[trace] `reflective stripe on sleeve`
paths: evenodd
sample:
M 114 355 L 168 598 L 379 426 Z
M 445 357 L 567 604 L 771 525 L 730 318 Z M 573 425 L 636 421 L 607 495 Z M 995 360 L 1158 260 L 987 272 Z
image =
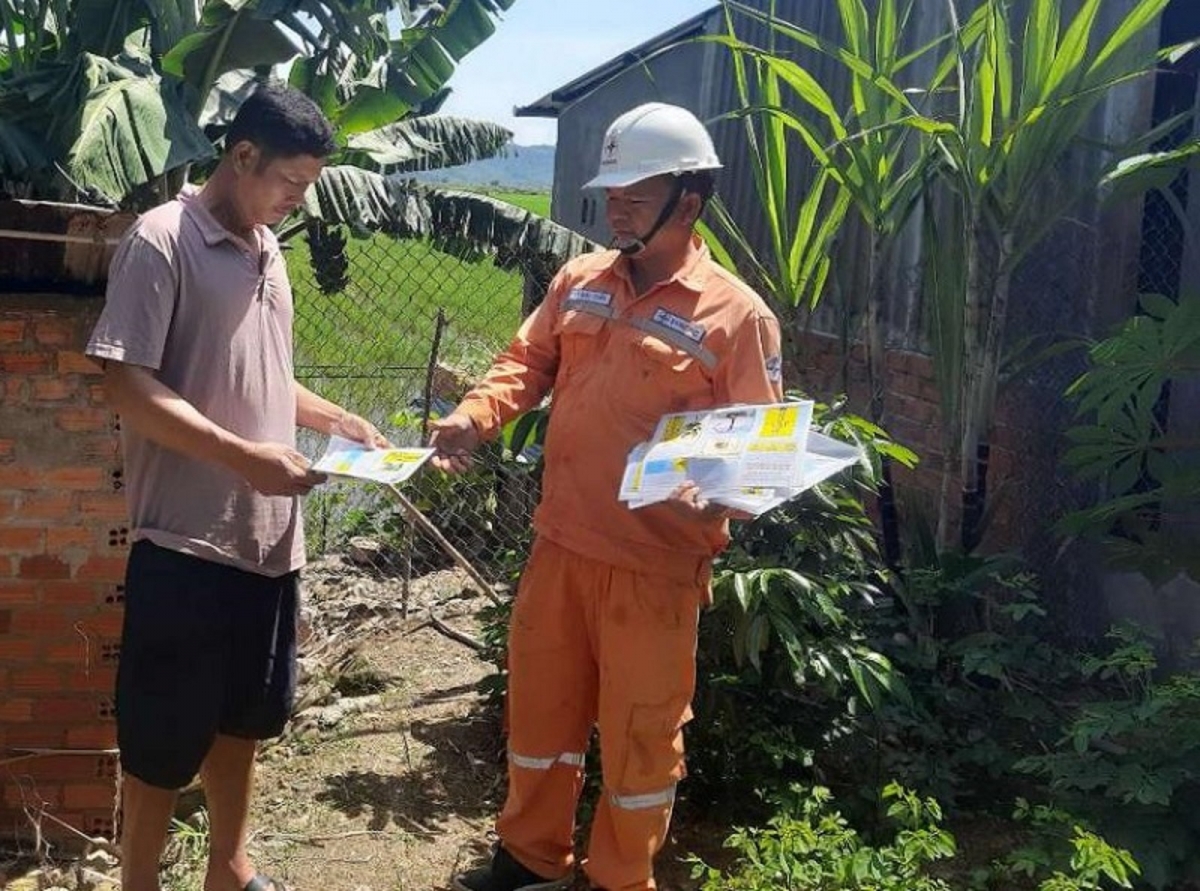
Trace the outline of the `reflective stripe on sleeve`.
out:
M 626 321 L 634 328 L 640 331 L 654 336 L 673 345 L 698 361 L 705 367 L 710 370 L 714 369 L 718 363 L 717 357 L 711 351 L 669 327 L 652 319 L 642 318 L 631 318 Z
M 610 793 L 610 800 L 613 806 L 625 810 L 636 810 L 647 809 L 671 805 L 674 801 L 677 788 L 673 785 L 660 791 L 634 795 L 619 795 L 615 793 Z
M 561 763 L 576 767 L 583 767 L 585 762 L 585 753 L 579 752 L 565 752 L 556 756 L 541 758 L 521 755 L 510 750 L 508 756 L 510 762 L 519 767 L 532 770 L 548 770 L 557 763 Z

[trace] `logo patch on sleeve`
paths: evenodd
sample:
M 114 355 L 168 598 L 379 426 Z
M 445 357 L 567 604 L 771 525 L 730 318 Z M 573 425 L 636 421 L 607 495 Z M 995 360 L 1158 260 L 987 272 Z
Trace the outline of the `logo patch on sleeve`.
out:
M 701 343 L 706 335 L 706 329 L 702 326 L 660 307 L 653 312 L 652 321 L 687 338 L 697 344 Z
M 776 355 L 767 358 L 765 361 L 765 368 L 768 380 L 774 383 L 782 381 L 782 361 L 781 356 Z

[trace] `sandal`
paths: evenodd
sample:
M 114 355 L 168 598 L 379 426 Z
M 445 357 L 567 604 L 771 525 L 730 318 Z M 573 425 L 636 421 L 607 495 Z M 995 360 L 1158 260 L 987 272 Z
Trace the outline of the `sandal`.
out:
M 243 891 L 289 891 L 288 887 L 282 882 L 272 877 L 261 874 L 257 874 L 244 886 Z

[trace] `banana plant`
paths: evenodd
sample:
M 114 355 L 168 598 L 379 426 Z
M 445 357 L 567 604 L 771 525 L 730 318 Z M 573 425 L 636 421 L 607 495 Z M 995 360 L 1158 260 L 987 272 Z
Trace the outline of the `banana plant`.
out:
M 598 245 L 571 230 L 528 211 L 483 195 L 425 186 L 403 177 L 389 176 L 352 166 L 329 166 L 306 197 L 305 215 L 328 225 L 345 225 L 360 232 L 383 231 L 402 238 L 431 238 L 436 243 L 453 243 L 456 249 L 492 254 L 500 267 L 532 268 L 543 264 L 555 268 L 569 258 L 598 249 Z
M 495 31 L 497 17 L 516 0 L 159 0 L 0 0 L 0 176 L 10 193 L 42 197 L 69 197 L 113 205 L 136 206 L 160 199 L 193 164 L 213 157 L 204 111 L 229 77 L 244 79 L 284 68 L 291 83 L 311 95 L 335 124 L 345 160 L 384 169 L 420 164 L 430 167 L 490 156 L 507 140 L 495 126 L 448 120 L 441 128 L 411 126 L 412 121 L 434 113 L 448 94 L 446 83 L 460 60 Z M 445 153 L 437 134 L 455 145 Z M 158 191 L 138 191 L 157 184 Z

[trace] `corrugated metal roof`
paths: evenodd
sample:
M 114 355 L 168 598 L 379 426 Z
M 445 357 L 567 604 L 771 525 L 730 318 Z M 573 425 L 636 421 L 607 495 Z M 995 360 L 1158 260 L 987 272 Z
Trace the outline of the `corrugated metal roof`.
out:
M 514 107 L 514 117 L 538 117 L 557 118 L 562 109 L 603 85 L 633 65 L 641 63 L 675 45 L 705 33 L 709 17 L 723 8 L 717 5 L 606 62 L 528 105 Z

